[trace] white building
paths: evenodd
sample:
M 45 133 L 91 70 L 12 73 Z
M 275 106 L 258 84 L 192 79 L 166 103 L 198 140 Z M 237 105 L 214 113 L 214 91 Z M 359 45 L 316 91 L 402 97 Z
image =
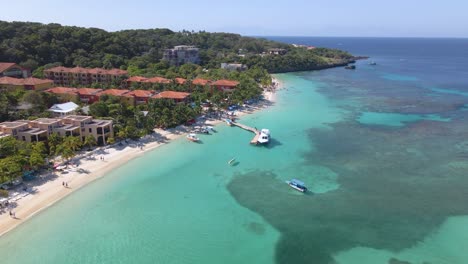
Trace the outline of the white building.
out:
M 60 104 L 55 104 L 48 110 L 54 113 L 54 116 L 59 117 L 63 117 L 63 116 L 75 114 L 76 110 L 80 107 L 78 105 L 72 102 L 69 102 Z

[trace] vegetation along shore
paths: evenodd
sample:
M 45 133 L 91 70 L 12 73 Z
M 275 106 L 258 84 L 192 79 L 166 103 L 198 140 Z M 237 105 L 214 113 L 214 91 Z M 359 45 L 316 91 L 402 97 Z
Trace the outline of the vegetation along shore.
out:
M 271 73 L 312 70 L 343 66 L 357 59 L 347 52 L 331 49 L 287 44 L 233 34 L 183 31 L 175 32 L 168 29 L 128 30 L 109 32 L 99 29 L 24 22 L 0 22 L 0 234 L 4 232 L 71 192 L 128 160 L 183 134 L 197 130 L 192 125 L 219 122 L 221 116 L 237 108 L 243 109 L 240 113 L 254 110 L 272 101 L 267 100 L 278 86 L 278 80 L 272 80 Z M 7 213 L 14 211 L 14 217 Z

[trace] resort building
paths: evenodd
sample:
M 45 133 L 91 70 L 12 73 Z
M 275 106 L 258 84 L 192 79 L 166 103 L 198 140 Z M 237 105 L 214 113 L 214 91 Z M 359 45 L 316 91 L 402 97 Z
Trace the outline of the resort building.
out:
M 172 65 L 178 66 L 187 63 L 199 64 L 199 49 L 194 46 L 179 45 L 181 46 L 176 46 L 172 49 L 168 49 L 164 51 L 163 56 L 163 60 L 167 61 Z
M 143 82 L 146 82 L 144 83 L 161 84 L 168 84 L 172 83 L 171 80 L 161 77 L 154 77 L 150 78 Z
M 71 115 L 63 118 L 61 122 L 65 125 L 69 125 L 73 127 L 79 127 L 79 135 L 84 142 L 85 136 L 92 135 L 96 140 L 99 145 L 105 145 L 109 137 L 114 137 L 113 126 L 113 120 L 106 120 L 94 119 L 90 116 Z
M 287 51 L 286 49 L 276 48 L 272 48 L 267 51 L 268 54 L 273 55 L 284 55 L 288 52 Z
M 121 89 L 106 89 L 108 90 L 104 90 L 96 95 L 102 100 L 102 96 L 106 95 L 120 98 L 121 102 L 130 105 L 134 105 L 134 98 L 133 96 L 129 96 L 128 94 L 130 91 L 131 90 Z
M 133 90 L 135 91 L 131 91 L 128 93 L 124 95 L 128 97 L 133 97 L 134 103 L 138 105 L 139 104 L 143 104 L 148 103 L 149 99 L 154 95 L 154 91 L 144 90 Z
M 130 87 L 132 84 L 137 83 L 142 83 L 147 81 L 148 79 L 148 78 L 140 76 L 133 76 L 124 81 L 127 83 L 127 87 Z
M 30 71 L 20 66 L 15 63 L 4 62 L 0 62 L 0 77 L 6 77 L 25 78 L 30 77 L 31 75 Z
M 246 65 L 237 63 L 221 63 L 221 68 L 230 71 L 244 71 L 248 69 L 248 67 Z
M 86 88 L 78 88 L 77 91 L 77 93 L 79 97 L 80 102 L 82 102 L 88 104 L 92 104 L 95 102 L 99 101 L 99 92 L 100 94 L 103 90 L 102 89 Z
M 164 91 L 154 96 L 151 98 L 156 99 L 170 99 L 176 102 L 176 103 L 187 102 L 190 95 L 190 93 L 182 92 L 168 91 Z
M 6 122 L 0 123 L 0 136 L 11 136 L 18 140 L 21 140 L 27 142 L 32 142 L 45 141 L 47 138 L 47 131 L 39 128 L 31 128 L 28 123 L 28 121 L 20 120 L 12 122 Z
M 212 83 L 211 84 L 212 87 L 216 87 L 219 91 L 228 92 L 232 92 L 239 84 L 239 82 L 230 80 L 219 80 Z
M 59 104 L 55 104 L 47 111 L 53 112 L 55 117 L 62 117 L 68 115 L 75 114 L 76 110 L 80 107 L 78 105 L 72 102 L 68 102 L 66 103 Z
M 60 136 L 79 136 L 83 142 L 86 136 L 91 135 L 95 138 L 98 144 L 105 144 L 108 138 L 114 136 L 113 129 L 113 120 L 104 120 L 94 119 L 90 116 L 71 115 L 60 118 L 41 118 L 31 121 L 22 120 L 11 122 L 6 122 L 0 123 L 0 135 L 5 136 L 12 136 L 17 139 L 28 142 L 46 141 L 51 134 L 56 133 Z
M 192 85 L 195 86 L 205 86 L 209 84 L 210 84 L 211 81 L 209 80 L 199 78 L 195 78 L 197 79 L 192 80 Z
M 4 77 L 0 77 L 0 89 L 6 89 L 10 90 L 14 89 L 33 90 L 41 90 L 49 88 L 53 86 L 53 82 L 52 80 L 33 78 L 34 77 L 22 78 L 17 78 L 5 76 Z
M 61 102 L 78 101 L 79 99 L 78 92 L 77 94 L 78 89 L 76 88 L 62 87 L 56 87 L 48 89 L 45 92 L 51 93 L 56 95 L 59 101 Z
M 80 67 L 70 68 L 60 66 L 44 70 L 45 76 L 49 79 L 53 80 L 56 85 L 65 85 L 65 86 L 74 84 L 85 85 L 89 85 L 95 83 L 103 83 L 105 84 L 118 83 L 124 80 L 127 76 L 127 71 L 118 69 L 110 69 L 110 70 L 99 68 L 92 68 L 94 69 Z

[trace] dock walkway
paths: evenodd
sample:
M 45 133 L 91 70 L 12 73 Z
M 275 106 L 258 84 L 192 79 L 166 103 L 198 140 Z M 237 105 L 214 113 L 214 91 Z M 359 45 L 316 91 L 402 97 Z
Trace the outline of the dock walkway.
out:
M 250 141 L 250 144 L 258 144 L 258 139 L 260 135 L 260 132 L 255 128 L 250 127 L 246 125 L 236 122 L 232 121 L 231 124 L 235 126 L 239 127 L 243 129 L 251 132 L 255 134 L 254 138 Z

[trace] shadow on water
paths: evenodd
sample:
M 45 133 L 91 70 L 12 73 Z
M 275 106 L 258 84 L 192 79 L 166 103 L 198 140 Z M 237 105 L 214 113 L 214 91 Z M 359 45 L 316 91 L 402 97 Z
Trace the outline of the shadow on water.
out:
M 253 171 L 233 177 L 227 188 L 238 203 L 256 212 L 282 233 L 276 248 L 276 263 L 304 262 L 322 264 L 334 263 L 333 254 L 358 246 L 385 249 L 395 252 L 411 247 L 433 232 L 450 216 L 468 214 L 466 203 L 468 199 L 468 179 L 465 174 L 468 163 L 460 158 L 460 153 L 468 153 L 468 147 L 461 143 L 467 140 L 462 131 L 468 131 L 468 124 L 460 121 L 448 124 L 439 122 L 422 122 L 399 129 L 380 129 L 365 128 L 353 122 L 336 123 L 331 131 L 311 130 L 309 136 L 314 143 L 315 151 L 304 154 L 304 165 L 319 164 L 337 172 L 340 189 L 328 193 L 318 194 L 297 195 L 284 190 L 288 188 L 274 173 L 266 171 Z
M 270 142 L 264 146 L 268 149 L 272 149 L 278 146 L 281 146 L 282 144 L 281 142 L 274 138 L 270 138 Z

